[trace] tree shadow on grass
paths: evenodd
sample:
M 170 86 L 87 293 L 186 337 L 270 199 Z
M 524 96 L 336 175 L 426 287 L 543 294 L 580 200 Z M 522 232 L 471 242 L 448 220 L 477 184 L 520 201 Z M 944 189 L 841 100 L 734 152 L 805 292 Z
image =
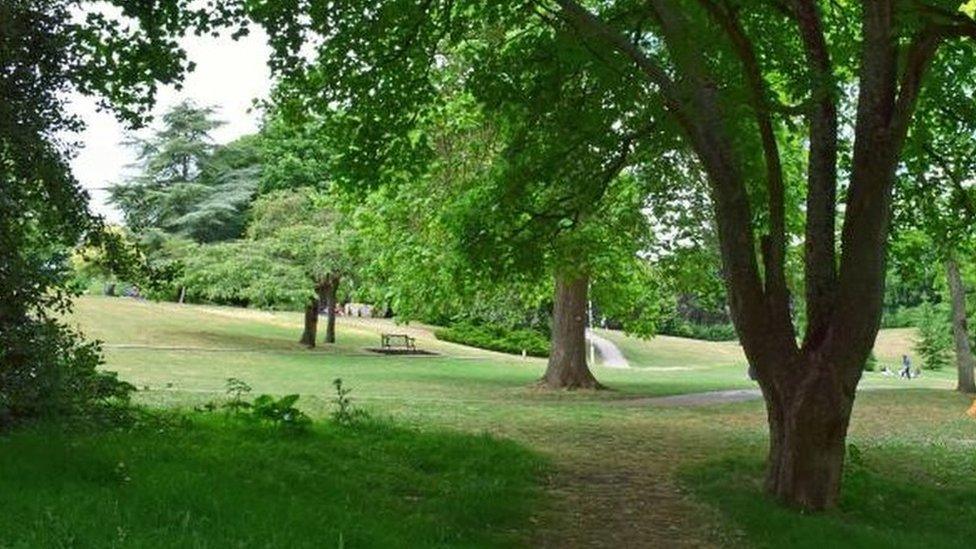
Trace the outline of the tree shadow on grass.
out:
M 976 479 L 960 481 L 956 477 L 960 467 L 973 471 L 965 462 L 973 459 L 954 460 L 956 472 L 932 475 L 931 471 L 942 471 L 953 456 L 933 447 L 931 452 L 904 452 L 897 449 L 882 449 L 878 459 L 872 459 L 873 448 L 864 459 L 856 449 L 848 458 L 841 503 L 838 509 L 821 514 L 805 514 L 782 507 L 762 492 L 764 464 L 756 455 L 741 455 L 694 466 L 682 471 L 682 480 L 700 499 L 715 506 L 728 520 L 733 529 L 727 542 L 758 547 L 833 547 L 971 548 L 976 534 Z M 887 466 L 888 459 L 915 459 L 914 467 L 925 469 L 927 479 L 907 472 L 904 467 Z
M 540 500 L 539 479 L 547 467 L 541 458 L 516 444 L 486 436 L 410 430 L 374 421 L 347 428 L 325 423 L 304 434 L 291 434 L 271 428 L 245 425 L 218 415 L 192 417 L 191 422 L 83 435 L 44 425 L 0 439 L 0 531 L 12 546 L 242 546 L 313 547 L 329 546 L 384 547 L 463 545 L 472 546 L 519 544 L 527 539 L 531 514 Z

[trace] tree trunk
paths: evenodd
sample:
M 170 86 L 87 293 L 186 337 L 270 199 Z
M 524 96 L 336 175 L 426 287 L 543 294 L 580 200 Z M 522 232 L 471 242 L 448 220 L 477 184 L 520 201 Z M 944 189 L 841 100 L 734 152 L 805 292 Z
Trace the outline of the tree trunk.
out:
M 845 453 L 845 441 L 853 404 L 854 389 L 845 389 L 834 369 L 828 366 L 803 363 L 794 371 L 802 378 L 783 385 L 782 390 L 764 386 L 770 432 L 770 444 L 766 476 L 766 491 L 785 505 L 805 510 L 818 511 L 834 507 L 837 503 L 840 493 Z
M 965 393 L 976 393 L 976 380 L 974 380 L 974 357 L 970 346 L 966 314 L 966 300 L 965 289 L 960 274 L 958 264 L 954 258 L 950 258 L 946 263 L 947 278 L 951 296 L 952 318 L 952 327 L 955 345 L 955 350 L 957 366 L 957 391 Z
M 336 279 L 319 287 L 319 295 L 321 303 L 325 306 L 327 314 L 327 323 L 324 343 L 335 344 L 335 329 L 336 315 L 337 297 L 338 279 Z
M 586 363 L 585 334 L 588 278 L 584 275 L 569 278 L 557 275 L 556 280 L 551 344 L 548 365 L 540 384 L 545 387 L 557 389 L 602 388 L 590 371 Z
M 304 320 L 304 330 L 299 342 L 304 345 L 310 348 L 314 348 L 316 344 L 319 309 L 319 301 L 317 298 L 312 300 L 306 305 Z

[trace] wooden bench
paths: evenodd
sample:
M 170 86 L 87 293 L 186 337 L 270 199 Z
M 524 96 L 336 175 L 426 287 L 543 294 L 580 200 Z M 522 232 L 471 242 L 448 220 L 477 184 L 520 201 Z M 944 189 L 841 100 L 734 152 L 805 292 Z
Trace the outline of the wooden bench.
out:
M 381 345 L 383 349 L 404 348 L 412 351 L 416 351 L 415 338 L 405 334 L 381 334 Z

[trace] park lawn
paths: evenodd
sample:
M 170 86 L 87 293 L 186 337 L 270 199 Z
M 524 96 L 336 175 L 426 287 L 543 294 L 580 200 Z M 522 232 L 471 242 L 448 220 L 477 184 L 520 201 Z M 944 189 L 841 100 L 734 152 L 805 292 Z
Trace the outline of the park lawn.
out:
M 747 363 L 740 345 L 736 342 L 717 342 L 699 341 L 667 336 L 658 336 L 648 340 L 642 339 L 611 330 L 597 330 L 601 335 L 614 342 L 634 368 L 656 371 L 659 379 L 671 378 L 677 385 L 693 376 L 695 383 L 724 383 L 726 388 L 742 388 L 755 386 L 747 377 Z M 876 371 L 864 373 L 860 387 L 867 389 L 910 389 L 919 388 L 950 389 L 955 386 L 956 375 L 953 367 L 936 371 L 923 370 L 920 378 L 908 380 L 900 379 L 897 375 L 885 376 L 879 371 L 884 364 L 895 375 L 901 368 L 901 355 L 908 355 L 919 363 L 914 349 L 916 333 L 914 328 L 882 329 L 878 335 L 874 350 L 877 361 Z
M 891 389 L 862 391 L 855 406 L 850 440 L 860 451 L 864 474 L 847 483 L 843 508 L 823 516 L 809 518 L 779 509 L 762 498 L 759 480 L 767 435 L 762 401 L 715 406 L 678 407 L 649 404 L 646 397 L 753 385 L 744 381 L 745 365 L 701 342 L 657 339 L 621 344 L 624 354 L 642 352 L 648 359 L 629 370 L 595 368 L 595 375 L 614 390 L 546 393 L 532 387 L 545 362 L 480 351 L 436 341 L 424 326 L 411 326 L 420 347 L 440 352 L 438 357 L 407 358 L 369 355 L 362 347 L 374 345 L 381 331 L 403 330 L 387 321 L 340 319 L 337 347 L 307 351 L 295 345 L 301 322 L 296 313 L 265 313 L 227 308 L 154 304 L 125 299 L 86 298 L 79 301 L 74 319 L 85 331 L 106 341 L 107 366 L 141 388 L 136 400 L 152 407 L 187 409 L 222 397 L 226 377 L 244 378 L 258 392 L 303 394 L 299 406 L 322 424 L 333 408 L 330 381 L 340 376 L 351 389 L 355 405 L 369 410 L 373 416 L 408 432 L 451 432 L 511 443 L 551 464 L 547 472 L 528 482 L 544 495 L 525 500 L 532 510 L 521 515 L 532 524 L 511 522 L 512 538 L 470 541 L 467 545 L 526 544 L 556 546 L 707 546 L 737 544 L 748 546 L 793 546 L 802 531 L 813 540 L 857 541 L 862 546 L 886 546 L 893 539 L 931 538 L 930 547 L 960 547 L 973 538 L 970 524 L 947 524 L 947 503 L 940 500 L 947 486 L 961 497 L 973 496 L 973 480 L 958 471 L 972 468 L 976 423 L 963 414 L 972 399 L 948 391 L 950 375 L 908 381 L 868 377 L 863 383 Z M 358 459 L 388 459 L 384 454 L 371 453 Z M 396 498 L 377 495 L 379 508 Z M 190 476 L 196 463 L 182 464 Z M 206 331 L 211 339 L 201 340 L 196 331 Z M 776 518 L 766 529 L 767 516 Z
M 544 459 L 514 443 L 486 436 L 440 431 L 417 431 L 374 422 L 347 427 L 322 422 L 309 433 L 293 433 L 267 426 L 251 425 L 221 415 L 194 415 L 153 420 L 134 428 L 87 433 L 39 425 L 0 439 L 0 547 L 378 547 L 483 546 L 514 545 L 526 539 L 530 515 L 540 492 L 536 480 L 545 468 Z

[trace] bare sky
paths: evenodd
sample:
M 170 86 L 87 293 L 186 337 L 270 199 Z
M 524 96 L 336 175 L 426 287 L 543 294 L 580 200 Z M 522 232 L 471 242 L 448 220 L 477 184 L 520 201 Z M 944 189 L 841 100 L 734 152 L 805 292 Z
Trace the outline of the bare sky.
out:
M 196 70 L 187 76 L 182 90 L 178 91 L 171 87 L 161 88 L 154 113 L 156 117 L 183 99 L 190 99 L 201 105 L 212 105 L 218 108 L 218 116 L 226 124 L 213 133 L 216 142 L 225 143 L 243 135 L 257 131 L 261 113 L 252 110 L 253 100 L 266 98 L 271 88 L 271 77 L 266 64 L 269 53 L 266 36 L 260 29 L 252 29 L 252 34 L 235 42 L 227 35 L 218 38 L 189 36 L 181 41 L 191 60 L 197 63 Z M 125 136 L 125 130 L 110 113 L 97 112 L 94 100 L 79 95 L 71 97 L 71 110 L 81 116 L 87 124 L 87 129 L 76 139 L 84 145 L 72 163 L 74 174 L 92 196 L 91 204 L 93 212 L 104 215 L 110 222 L 119 222 L 120 214 L 106 202 L 107 194 L 104 189 L 121 180 L 128 171 L 126 167 L 134 161 L 133 152 L 121 144 Z

